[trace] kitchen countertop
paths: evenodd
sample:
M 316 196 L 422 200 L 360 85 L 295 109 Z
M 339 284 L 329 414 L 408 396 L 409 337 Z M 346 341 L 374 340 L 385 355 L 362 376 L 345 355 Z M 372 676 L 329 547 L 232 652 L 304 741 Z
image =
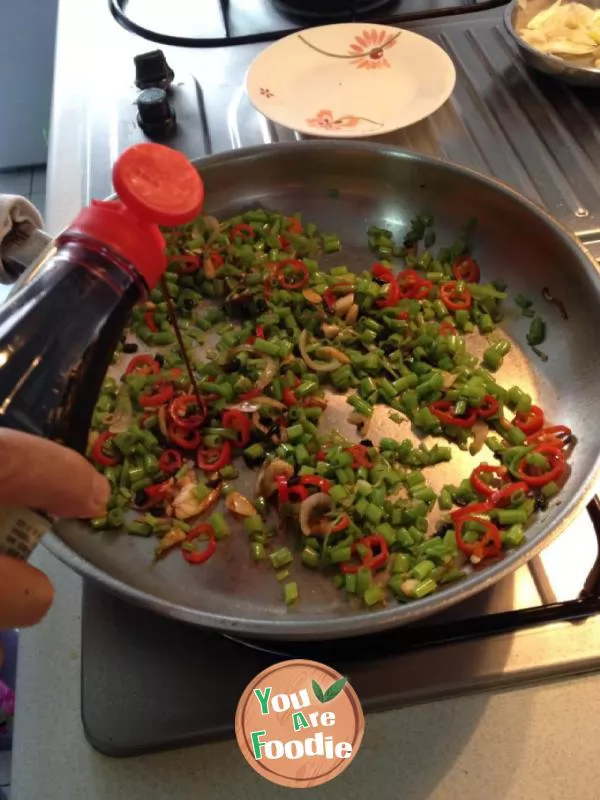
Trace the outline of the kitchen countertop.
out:
M 430 798 L 471 800 L 512 800 L 527 798 L 596 800 L 600 781 L 597 768 L 597 721 L 600 717 L 600 673 L 584 677 L 498 693 L 472 695 L 368 716 L 362 748 L 351 766 L 331 784 L 305 792 L 320 800 L 338 800 L 359 796 L 408 800 Z M 234 800 L 282 798 L 289 790 L 270 785 L 252 772 L 233 741 L 117 761 L 98 754 L 86 743 L 80 719 L 80 635 L 81 579 L 40 547 L 31 561 L 50 575 L 56 587 L 56 601 L 44 623 L 22 633 L 17 691 L 18 698 L 11 800 L 139 800 L 168 794 L 171 800 L 188 800 L 193 797 Z
M 600 781 L 596 764 L 597 721 L 600 717 L 600 673 L 589 676 L 505 692 L 472 695 L 369 716 L 362 748 L 350 768 L 330 785 L 306 792 L 323 800 L 361 796 L 407 800 L 427 798 L 490 800 L 529 798 L 597 798 Z M 290 791 L 267 784 L 248 767 L 234 742 L 229 742 L 117 761 L 96 753 L 86 742 L 80 720 L 80 640 L 81 578 L 57 562 L 42 546 L 31 561 L 49 574 L 56 587 L 56 603 L 43 624 L 21 634 L 11 800 L 143 799 L 168 794 L 172 800 L 196 797 L 252 800 L 284 797 Z M 85 127 L 84 95 L 90 90 L 88 80 L 102 43 L 80 33 L 98 29 L 97 24 L 106 13 L 106 0 L 60 0 L 49 175 L 61 176 L 47 187 L 48 229 L 55 233 L 78 212 L 82 196 L 81 165 L 87 157 L 80 129 Z M 112 24 L 110 46 L 126 34 Z

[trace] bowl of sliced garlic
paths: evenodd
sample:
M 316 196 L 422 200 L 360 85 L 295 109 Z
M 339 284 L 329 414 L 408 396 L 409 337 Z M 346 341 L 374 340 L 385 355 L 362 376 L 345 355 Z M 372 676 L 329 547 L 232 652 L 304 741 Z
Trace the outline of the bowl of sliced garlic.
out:
M 574 85 L 587 86 L 600 86 L 600 1 L 596 8 L 593 0 L 588 0 L 587 4 L 562 0 L 514 0 L 505 9 L 505 23 L 508 31 L 516 43 L 524 60 L 533 67 L 545 73 Z

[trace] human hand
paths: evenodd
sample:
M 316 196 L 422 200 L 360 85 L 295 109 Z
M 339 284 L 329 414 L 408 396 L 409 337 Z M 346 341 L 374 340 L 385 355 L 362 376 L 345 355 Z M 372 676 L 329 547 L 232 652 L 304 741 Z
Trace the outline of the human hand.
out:
M 55 516 L 86 518 L 102 515 L 109 497 L 109 483 L 78 453 L 47 440 L 0 427 L 0 503 L 43 510 Z M 0 555 L 0 629 L 29 626 L 35 624 L 45 615 L 53 600 L 53 588 L 47 577 L 37 569 L 24 562 Z

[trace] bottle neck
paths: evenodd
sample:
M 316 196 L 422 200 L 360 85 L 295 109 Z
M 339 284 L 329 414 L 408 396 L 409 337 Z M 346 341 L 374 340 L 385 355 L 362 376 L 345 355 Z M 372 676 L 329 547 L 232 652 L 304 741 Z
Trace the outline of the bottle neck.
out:
M 58 251 L 57 255 L 61 255 L 72 262 L 85 269 L 102 281 L 107 281 L 115 285 L 122 291 L 128 288 L 131 283 L 138 285 L 141 298 L 147 294 L 148 289 L 144 280 L 134 266 L 119 253 L 99 240 L 76 232 L 67 231 L 58 235 L 55 241 Z M 97 264 L 96 259 L 86 260 L 84 264 L 78 260 L 82 247 L 89 254 L 95 254 L 103 260 Z
M 22 288 L 0 308 L 0 424 L 58 440 L 84 453 L 92 413 L 107 369 L 133 306 L 146 295 L 146 286 L 134 267 L 100 242 L 82 237 L 59 237 L 57 252 L 37 278 Z

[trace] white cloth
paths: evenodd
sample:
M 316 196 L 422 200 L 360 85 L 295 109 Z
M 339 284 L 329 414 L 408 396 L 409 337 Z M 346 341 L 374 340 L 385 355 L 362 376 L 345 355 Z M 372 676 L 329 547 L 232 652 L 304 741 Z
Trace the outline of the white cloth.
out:
M 6 237 L 16 235 L 26 237 L 30 236 L 36 229 L 43 229 L 44 224 L 41 216 L 33 204 L 24 197 L 13 195 L 0 195 L 0 282 L 4 283 L 13 281 L 16 277 L 8 275 L 2 263 L 1 256 L 2 244 Z

